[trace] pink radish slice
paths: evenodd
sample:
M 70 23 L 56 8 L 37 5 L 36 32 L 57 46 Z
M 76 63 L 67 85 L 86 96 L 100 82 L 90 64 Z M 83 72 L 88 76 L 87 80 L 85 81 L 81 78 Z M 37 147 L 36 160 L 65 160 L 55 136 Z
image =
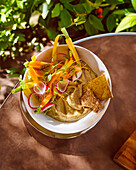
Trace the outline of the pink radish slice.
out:
M 41 110 L 42 112 L 50 108 L 55 104 L 51 103 L 47 103 Z
M 39 98 L 40 100 L 40 95 L 39 95 L 34 92 L 32 93 L 31 93 L 28 99 L 28 104 L 31 109 L 36 109 L 40 106 L 40 102 Z
M 38 94 L 44 94 L 45 92 L 48 88 L 42 81 L 38 81 L 33 88 L 34 92 Z
M 67 54 L 63 53 L 59 53 L 56 55 L 62 55 L 67 56 Z
M 62 80 L 64 81 L 60 81 L 56 83 L 56 89 L 59 91 L 57 92 L 64 93 L 66 91 L 69 83 L 69 80 L 67 79 Z
M 81 77 L 82 73 L 82 70 L 78 72 L 73 75 L 72 80 L 73 82 L 77 80 Z

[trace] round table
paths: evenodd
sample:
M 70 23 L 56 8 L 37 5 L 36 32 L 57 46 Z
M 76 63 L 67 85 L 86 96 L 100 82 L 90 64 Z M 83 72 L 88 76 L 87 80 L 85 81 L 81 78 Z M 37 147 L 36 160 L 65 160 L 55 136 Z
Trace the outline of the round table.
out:
M 115 170 L 123 169 L 112 160 L 115 154 L 124 142 L 136 128 L 136 104 L 135 104 L 136 88 L 136 33 L 119 33 L 117 34 L 106 34 L 94 36 L 82 39 L 75 42 L 74 43 L 90 50 L 96 54 L 104 63 L 108 69 L 111 77 L 114 98 L 112 99 L 108 108 L 105 114 L 99 123 L 93 128 L 86 133 L 74 139 L 57 139 L 45 136 L 32 127 L 21 114 L 19 103 L 19 93 L 12 95 L 10 95 L 0 111 L 0 134 L 1 138 L 0 143 L 0 169 L 37 169 L 35 170 L 51 169 L 55 170 L 68 169 L 72 170 L 78 169 L 97 170 L 104 170 L 106 169 Z

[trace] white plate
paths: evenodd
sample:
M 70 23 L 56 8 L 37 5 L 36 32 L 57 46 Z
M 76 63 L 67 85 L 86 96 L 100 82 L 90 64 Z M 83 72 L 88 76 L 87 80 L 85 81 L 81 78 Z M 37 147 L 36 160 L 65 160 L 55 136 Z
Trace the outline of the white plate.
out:
M 28 112 L 33 119 L 40 125 L 44 128 L 48 130 L 56 133 L 65 134 L 70 134 L 79 132 L 90 129 L 96 125 L 102 117 L 107 109 L 110 101 L 110 99 L 107 100 L 102 102 L 104 107 L 103 108 L 102 110 L 97 113 L 91 112 L 88 115 L 81 119 L 75 122 L 68 123 L 66 122 L 61 122 L 54 119 L 46 115 L 41 114 L 43 113 L 35 114 L 34 115 L 34 110 L 31 109 L 28 105 L 28 100 L 22 91 L 22 93 L 23 99 Z M 95 54 L 88 50 L 82 47 L 78 46 L 75 45 L 77 51 L 81 59 L 87 63 L 93 70 L 95 72 L 99 75 L 101 75 L 103 72 L 110 84 L 111 89 L 112 88 L 110 76 L 107 69 L 103 63 Z M 44 56 L 51 55 L 52 50 L 52 46 L 51 48 L 47 49 L 39 54 L 37 57 L 37 60 L 43 61 L 47 61 L 44 58 Z M 62 52 L 66 51 L 67 47 L 66 45 L 61 45 L 59 46 L 58 47 L 58 52 Z M 64 50 L 64 51 L 62 50 L 63 48 Z

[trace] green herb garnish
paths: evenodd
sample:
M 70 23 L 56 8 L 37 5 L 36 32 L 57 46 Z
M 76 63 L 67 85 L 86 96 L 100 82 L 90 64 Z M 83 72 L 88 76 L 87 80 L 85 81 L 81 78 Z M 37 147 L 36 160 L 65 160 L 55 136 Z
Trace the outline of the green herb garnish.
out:
M 76 71 L 75 74 L 76 79 L 78 77 Z
M 54 99 L 53 103 L 57 106 L 58 104 Z
M 52 75 L 50 73 L 47 77 L 46 83 L 47 81 L 48 83 L 51 79 Z
M 29 80 L 30 78 L 31 80 L 31 75 L 30 74 L 27 75 Z
M 58 115 L 54 115 L 52 116 L 53 118 L 58 117 Z
M 64 58 L 68 59 L 70 57 L 63 55 Z
M 53 110 L 50 108 L 46 110 L 43 114 L 46 115 L 49 111 Z
M 75 86 L 77 83 L 77 79 L 75 82 L 74 80 Z
M 50 91 L 50 88 L 49 88 L 44 92 L 47 93 Z
M 43 112 L 41 110 L 41 107 L 38 107 L 34 112 L 35 114 Z
M 46 72 L 43 76 L 44 81 L 46 81 L 47 77 L 49 73 L 50 72 Z
M 55 89 L 54 94 L 59 94 Z
M 50 69 L 50 64 L 45 64 L 41 66 L 40 69 L 40 70 L 44 72 L 48 72 Z
M 30 62 L 27 60 L 26 61 L 24 64 L 25 67 L 27 68 L 28 67 Z
M 60 82 L 61 82 L 65 79 L 63 77 L 60 77 Z
M 26 81 L 22 80 L 22 76 L 21 74 L 19 78 L 20 84 L 20 86 L 12 90 L 12 94 L 13 94 L 22 90 L 23 90 L 27 89 L 27 85 L 26 87 L 25 82 Z

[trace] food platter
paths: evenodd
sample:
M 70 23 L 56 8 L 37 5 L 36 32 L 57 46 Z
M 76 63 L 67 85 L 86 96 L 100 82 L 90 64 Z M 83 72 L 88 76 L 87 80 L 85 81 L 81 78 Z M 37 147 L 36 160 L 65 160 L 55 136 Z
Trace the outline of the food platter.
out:
M 20 104 L 22 112 L 25 117 L 30 124 L 36 129 L 42 133 L 48 136 L 59 138 L 72 138 L 80 135 L 86 132 L 90 129 L 94 127 L 100 120 L 106 111 L 110 102 L 110 99 L 107 100 L 102 102 L 103 106 L 104 106 L 102 110 L 100 110 L 97 114 L 92 111 L 87 115 L 81 119 L 75 122 L 61 122 L 50 117 L 46 115 L 46 116 L 41 113 L 39 114 L 34 114 L 32 110 L 29 108 L 28 104 L 27 99 L 23 92 L 21 92 L 20 99 Z M 95 54 L 88 50 L 82 47 L 74 45 L 81 59 L 87 63 L 99 76 L 103 73 L 105 74 L 106 78 L 108 80 L 111 90 L 112 86 L 110 76 L 108 71 L 104 64 Z M 50 55 L 52 51 L 52 47 L 51 47 L 42 52 L 37 56 L 37 60 L 41 60 L 42 61 L 44 60 L 44 56 L 49 55 Z M 57 50 L 62 52 L 62 51 L 67 49 L 67 45 L 59 45 Z

